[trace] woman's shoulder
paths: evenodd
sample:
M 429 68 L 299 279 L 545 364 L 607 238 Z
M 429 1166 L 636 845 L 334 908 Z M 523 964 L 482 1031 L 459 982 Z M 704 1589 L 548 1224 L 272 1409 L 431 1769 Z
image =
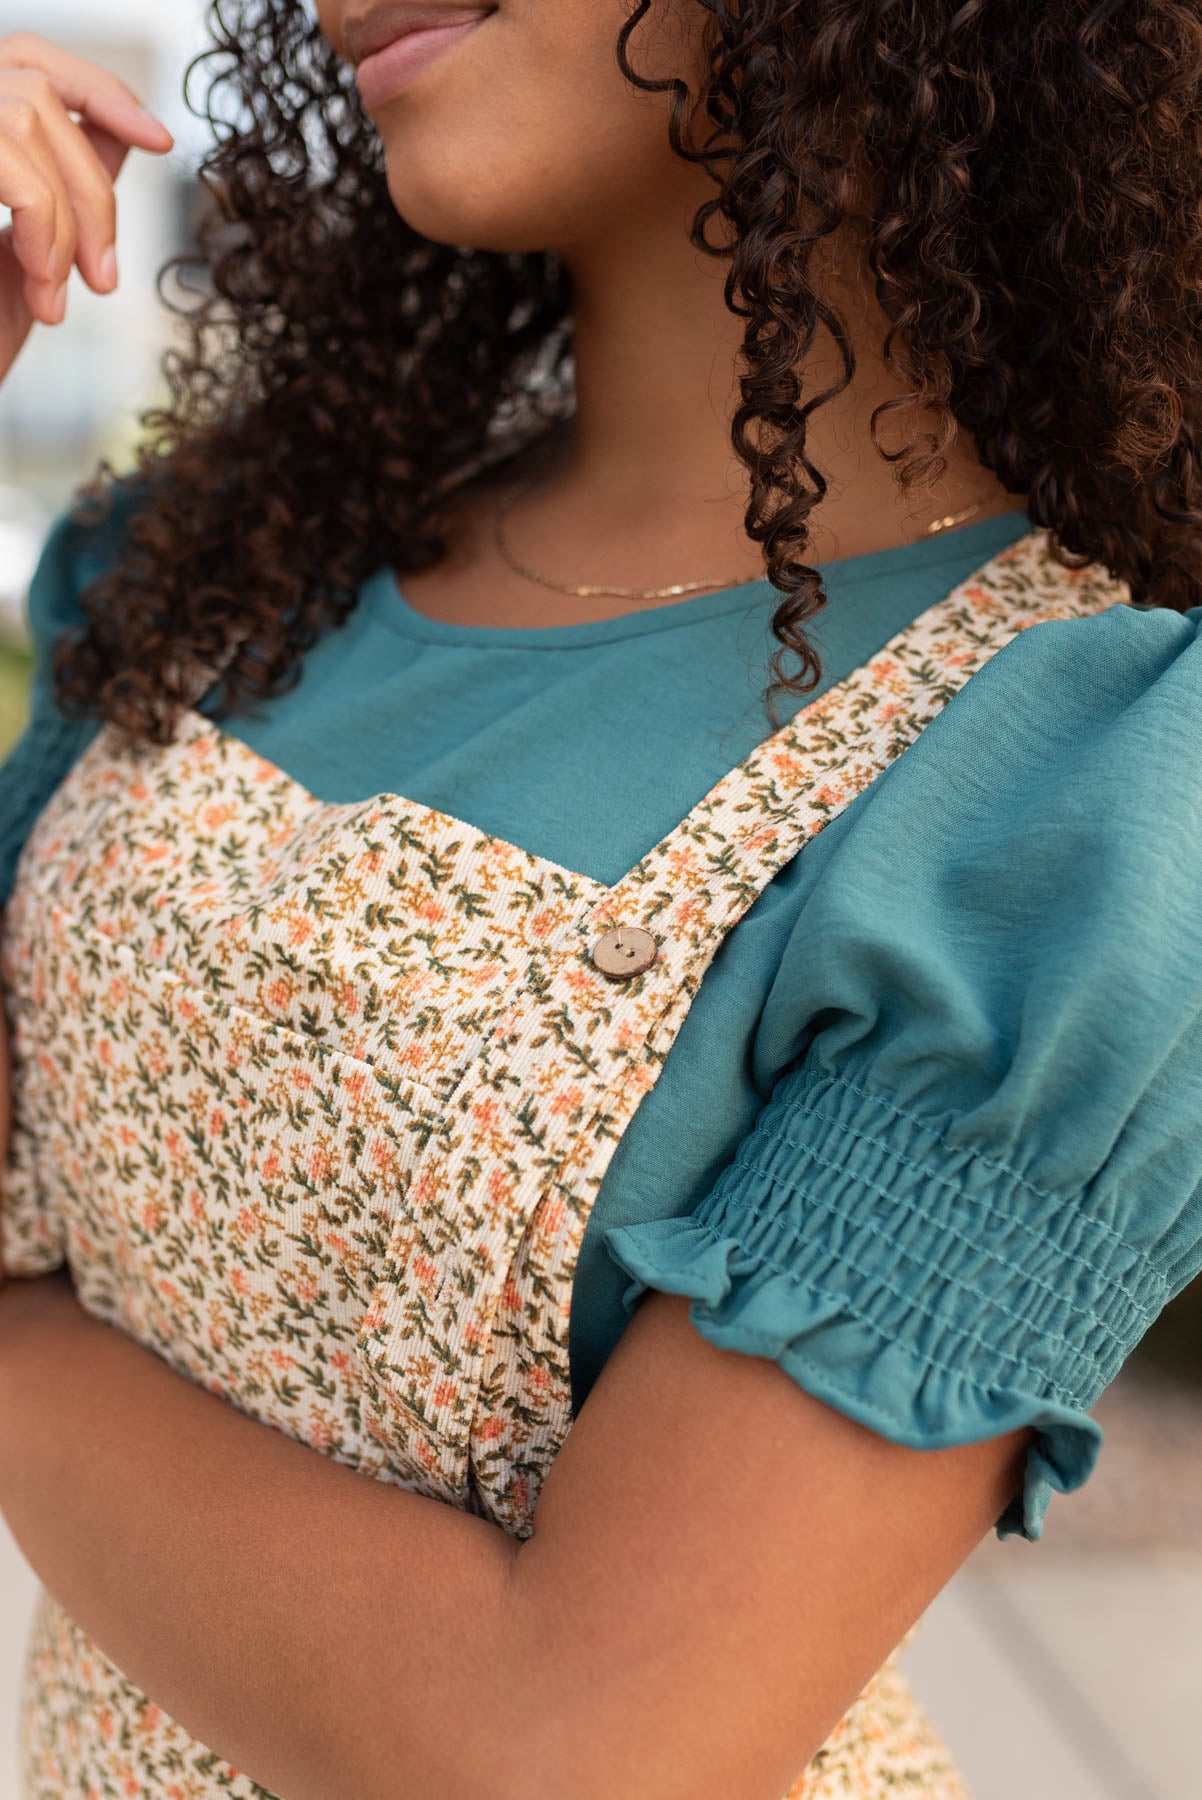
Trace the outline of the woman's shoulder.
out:
M 847 825 L 894 814 L 908 833 L 915 815 L 938 813 L 940 839 L 948 844 L 979 821 L 993 829 L 1003 817 L 1019 822 L 1024 795 L 1052 817 L 1058 810 L 1093 811 L 1101 825 L 1117 786 L 1172 770 L 1171 790 L 1202 791 L 1202 766 L 1189 752 L 1202 708 L 1202 605 L 1186 610 L 1109 598 L 1105 585 L 1078 607 L 1074 603 L 1074 572 L 1064 571 L 1061 590 L 1066 604 L 1043 606 L 979 667 L 866 794 L 866 803 Z M 1093 774 L 1085 787 L 1077 776 L 1088 767 Z M 1148 795 L 1152 817 L 1157 799 L 1168 795 Z
M 122 477 L 108 481 L 98 496 L 81 507 L 79 494 L 63 505 L 53 519 L 44 540 L 27 595 L 27 614 L 37 670 L 41 672 L 48 664 L 53 645 L 62 632 L 81 622 L 80 597 L 86 589 L 115 565 L 125 546 L 131 518 L 145 499 L 146 485 L 141 479 Z
M 1202 706 L 1202 606 L 1185 611 L 1119 602 L 1074 616 L 1046 617 L 1026 627 L 989 658 L 896 759 L 807 844 L 779 884 L 781 948 L 763 1013 L 774 1068 L 798 1052 L 815 1014 L 843 1010 L 882 1035 L 901 1001 L 879 987 L 888 968 L 903 994 L 926 993 L 928 1015 L 967 1040 L 982 1030 L 990 1043 L 1007 1042 L 1016 1026 L 1010 1011 L 1032 982 L 1073 1001 L 1079 1016 L 1100 1024 L 1120 995 L 1129 1028 L 1154 1036 L 1156 999 L 1175 981 L 1202 992 L 1202 951 L 1193 896 L 1202 877 L 1202 762 L 1194 748 Z
M 21 850 L 40 811 L 97 730 L 95 719 L 67 717 L 58 708 L 53 675 L 54 649 L 61 635 L 82 623 L 81 597 L 90 584 L 110 570 L 123 551 L 130 519 L 145 491 L 142 482 L 127 478 L 108 482 L 95 503 L 83 508 L 68 502 L 55 517 L 45 538 L 27 594 L 27 618 L 34 655 L 26 729 L 5 758 L 0 775 L 0 907 L 5 903 L 14 881 Z

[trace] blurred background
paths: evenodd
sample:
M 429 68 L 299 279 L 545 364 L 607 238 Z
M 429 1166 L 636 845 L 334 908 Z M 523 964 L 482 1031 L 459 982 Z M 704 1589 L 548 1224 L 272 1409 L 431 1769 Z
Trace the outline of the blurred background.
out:
M 1106 1437 L 1097 1470 L 1080 1494 L 1054 1498 L 1040 1543 L 988 1538 L 928 1611 L 904 1666 L 959 1759 L 976 1800 L 1202 1800 L 1202 1282 L 1170 1306 L 1094 1411 Z M 138 438 L 140 413 L 160 398 L 158 364 L 173 324 L 156 293 L 155 272 L 168 257 L 187 245 L 199 198 L 196 170 L 209 133 L 183 104 L 183 75 L 189 59 L 205 44 L 203 0 L 41 0 L 22 11 L 20 0 L 5 0 L 0 30 L 29 29 L 118 73 L 174 133 L 177 148 L 165 158 L 132 152 L 118 181 L 120 289 L 97 297 L 73 274 L 65 326 L 36 332 L 0 392 L 0 756 L 21 730 L 29 668 L 23 612 L 27 584 L 51 520 L 103 454 L 122 467 Z M 0 1524 L 0 1800 L 17 1800 L 17 1690 L 34 1580 Z M 199 105 L 206 84 L 198 71 L 190 92 Z
M 186 246 L 199 193 L 195 171 L 209 134 L 183 104 L 183 72 L 189 60 L 204 44 L 202 0 L 43 0 L 22 10 L 19 0 L 8 0 L 0 10 L 0 30 L 30 29 L 118 74 L 173 133 L 177 147 L 164 158 L 133 151 L 118 180 L 120 285 L 110 297 L 93 294 L 75 270 L 70 281 L 67 320 L 59 329 L 36 328 L 0 397 L 0 752 L 21 727 L 25 682 L 23 604 L 26 588 L 49 520 L 104 453 L 120 466 L 130 459 L 140 412 L 158 397 L 157 364 L 168 337 L 168 316 L 155 295 L 154 273 L 167 256 Z M 10 215 L 0 206 L 0 224 Z

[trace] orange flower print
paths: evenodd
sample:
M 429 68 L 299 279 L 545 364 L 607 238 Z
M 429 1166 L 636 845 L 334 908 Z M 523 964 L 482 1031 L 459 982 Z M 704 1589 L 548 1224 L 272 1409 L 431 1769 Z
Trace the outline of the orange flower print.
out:
M 645 1093 L 654 1085 L 656 1077 L 656 1071 L 645 1062 L 633 1064 L 627 1076 L 631 1090 Z
M 551 1196 L 539 1209 L 539 1223 L 540 1231 L 546 1238 L 555 1239 L 564 1227 L 566 1215 L 566 1208 L 563 1200 L 558 1196 Z
M 687 1006 L 689 977 L 787 858 L 875 775 L 1020 620 L 1096 608 L 1101 586 L 1058 584 L 1029 549 L 971 605 L 959 596 L 761 744 L 618 887 L 606 887 L 401 799 L 329 808 L 221 732 L 185 712 L 172 744 L 126 746 L 102 732 L 34 826 L 26 869 L 6 907 L 0 954 L 29 1044 L 16 1139 L 45 1136 L 46 1191 L 20 1167 L 5 1189 L 4 1245 L 43 1269 L 65 1244 L 71 1267 L 91 1277 L 113 1321 L 227 1403 L 370 1476 L 470 1508 L 516 1536 L 529 1534 L 538 1491 L 571 1422 L 568 1331 L 579 1249 L 608 1159 L 662 1067 Z M 42 1795 L 118 1800 L 132 1770 L 139 1800 L 248 1800 L 257 1787 L 163 1714 L 50 1604 L 31 1656 L 27 1786 Z M 811 1800 L 904 1787 L 928 1800 L 964 1800 L 926 1750 L 923 1729 L 892 1678 L 869 1688 L 832 1735 L 823 1766 L 794 1785 Z M 664 953 L 637 987 L 607 982 L 588 961 L 593 934 L 625 916 L 663 929 Z M 44 895 L 69 892 L 74 911 L 53 914 Z M 200 824 L 203 810 L 234 815 L 214 832 Z M 163 847 L 161 861 L 144 866 L 141 846 Z
M 473 1122 L 482 1134 L 487 1134 L 496 1128 L 501 1116 L 501 1110 L 494 1096 L 487 1095 L 472 1106 L 472 1116 Z
M 509 1171 L 496 1167 L 489 1169 L 486 1185 L 489 1197 L 495 1211 L 500 1212 L 505 1206 L 513 1190 L 514 1178 Z
M 263 1005 L 271 1012 L 286 1012 L 291 1003 L 293 991 L 292 983 L 284 977 L 280 977 L 263 985 L 262 993 Z

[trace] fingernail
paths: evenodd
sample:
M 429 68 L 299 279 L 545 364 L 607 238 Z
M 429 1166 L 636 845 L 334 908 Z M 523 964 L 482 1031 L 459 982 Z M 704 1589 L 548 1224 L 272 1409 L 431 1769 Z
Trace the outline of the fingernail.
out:
M 173 135 L 163 123 L 144 106 L 139 106 L 138 110 L 140 115 L 156 129 L 174 141 Z
M 55 297 L 55 304 L 60 322 L 65 314 L 69 283 L 65 282 L 57 289 Z
M 110 245 L 104 252 L 100 260 L 99 271 L 102 282 L 109 287 L 116 285 L 117 279 L 117 264 L 115 246 Z

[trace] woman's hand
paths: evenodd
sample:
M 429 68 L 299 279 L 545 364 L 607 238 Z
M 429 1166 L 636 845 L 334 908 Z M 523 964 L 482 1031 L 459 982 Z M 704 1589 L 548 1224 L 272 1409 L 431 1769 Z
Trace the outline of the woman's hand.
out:
M 109 71 L 62 50 L 32 33 L 23 32 L 0 38 L 0 204 L 12 209 L 12 224 L 0 232 L 0 382 L 6 377 L 36 321 L 55 325 L 64 318 L 67 280 L 74 265 L 94 292 L 108 293 L 117 286 L 115 180 L 131 147 L 162 154 L 174 146 L 169 130 L 141 108 L 136 96 Z

